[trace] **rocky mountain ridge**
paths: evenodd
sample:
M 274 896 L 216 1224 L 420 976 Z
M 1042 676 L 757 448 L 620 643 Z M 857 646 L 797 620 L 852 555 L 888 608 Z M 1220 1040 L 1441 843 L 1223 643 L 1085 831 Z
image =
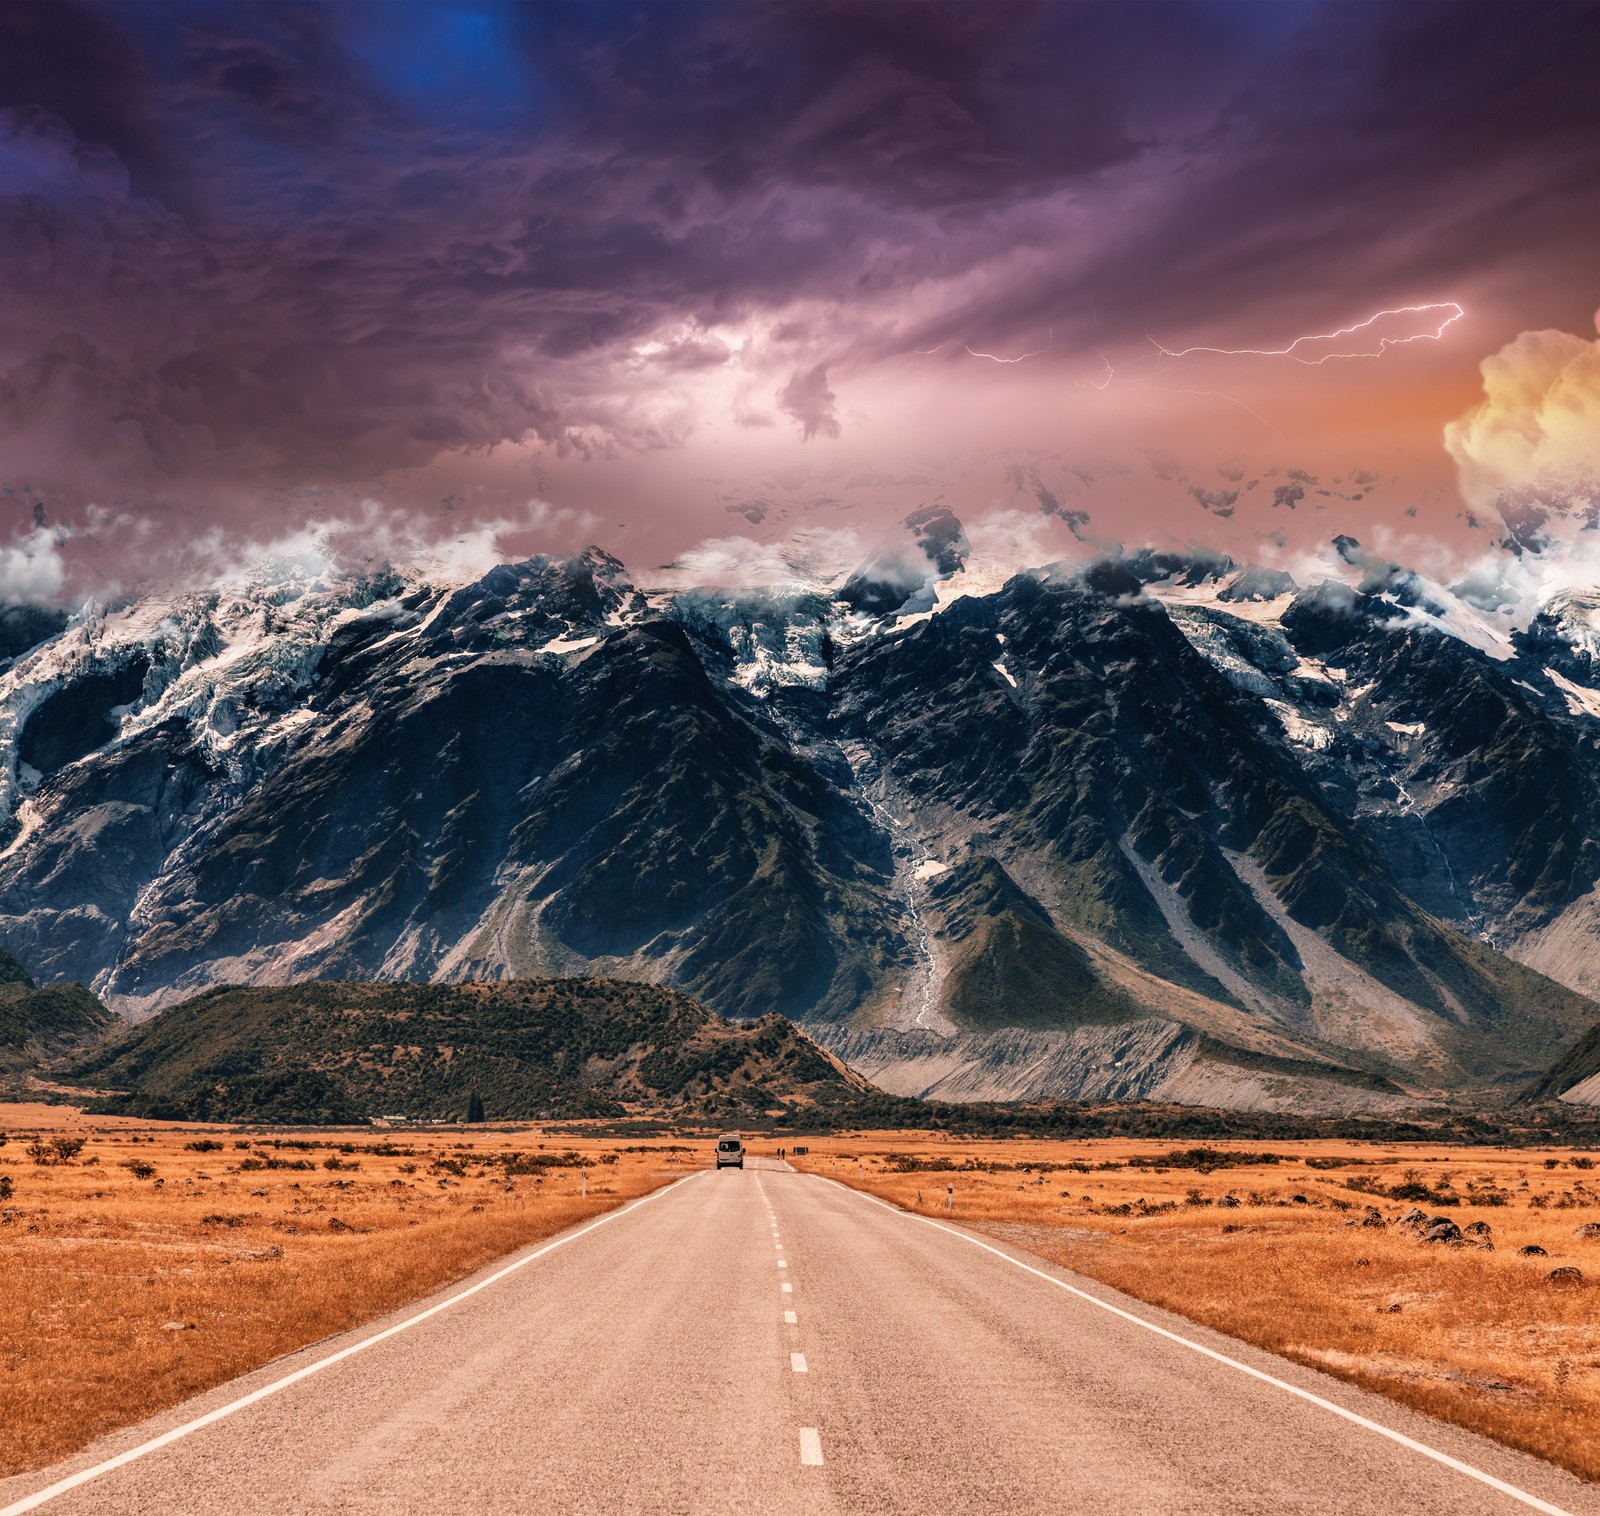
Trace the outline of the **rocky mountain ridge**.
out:
M 1242 1079 L 1189 1079 L 1229 1104 L 1307 1095 L 1327 1104 L 1518 1087 L 1600 1018 L 1589 995 L 1600 983 L 1600 599 L 1566 591 L 1522 622 L 1479 597 L 1432 584 L 1339 538 L 1340 572 L 1308 585 L 1212 555 L 1143 552 L 980 582 L 961 523 L 939 506 L 918 513 L 840 585 L 802 581 L 776 591 L 645 590 L 603 551 L 502 566 L 470 585 L 397 575 L 293 575 L 45 620 L 0 669 L 0 937 L 48 979 L 80 980 L 135 1017 L 221 982 L 616 974 L 668 984 L 735 1018 L 780 1012 L 834 1038 L 847 1027 L 885 1088 L 912 1089 L 918 1036 L 1089 1038 L 1159 1019 Z M 1050 1090 L 990 1070 L 971 1087 L 1071 1097 L 1097 1085 L 1067 1056 Z M 1170 1037 L 1155 1035 L 1134 1088 L 1172 1076 Z

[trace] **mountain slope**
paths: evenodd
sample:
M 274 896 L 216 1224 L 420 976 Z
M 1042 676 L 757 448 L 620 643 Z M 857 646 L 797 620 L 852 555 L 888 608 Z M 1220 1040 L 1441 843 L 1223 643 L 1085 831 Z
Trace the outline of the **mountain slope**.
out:
M 981 855 L 931 879 L 927 895 L 939 936 L 953 947 L 941 994 L 946 1013 L 960 1026 L 975 1029 L 1014 1026 L 1065 1027 L 1136 1020 L 1141 1010 L 1134 998 L 1099 975 L 1087 951 L 1057 930 L 1046 911 L 1022 891 L 994 858 Z
M 1596 1024 L 1544 1074 L 1530 1085 L 1523 1095 L 1524 1100 L 1559 1099 L 1578 1104 L 1593 1105 L 1600 1104 L 1600 1024 Z
M 925 851 L 944 862 L 982 849 L 997 856 L 1062 929 L 1089 934 L 1156 978 L 1245 1011 L 1324 1058 L 1339 1045 L 1432 1085 L 1500 1078 L 1537 1066 L 1584 1025 L 1590 1002 L 1451 930 L 1400 890 L 1371 836 L 1335 808 L 1314 775 L 1306 774 L 1268 703 L 1218 672 L 1124 568 L 1106 564 L 1085 574 L 1025 576 L 988 598 L 960 600 L 941 616 L 851 649 L 835 673 L 835 720 L 856 742 L 871 744 Z

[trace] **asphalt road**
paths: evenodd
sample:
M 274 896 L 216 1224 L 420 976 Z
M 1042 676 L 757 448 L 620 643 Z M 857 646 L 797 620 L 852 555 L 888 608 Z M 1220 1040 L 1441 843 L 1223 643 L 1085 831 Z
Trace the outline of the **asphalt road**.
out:
M 64 1515 L 300 1513 L 935 1513 L 1439 1512 L 1453 1516 L 1545 1510 L 1600 1513 L 1600 1492 L 1558 1471 L 1152 1309 L 985 1239 L 925 1223 L 829 1182 L 768 1164 L 699 1175 L 475 1277 L 475 1294 L 459 1287 L 224 1386 L 45 1472 L 0 1483 L 0 1516 L 37 1508 Z M 40 1492 L 119 1457 L 123 1463 L 32 1505 Z

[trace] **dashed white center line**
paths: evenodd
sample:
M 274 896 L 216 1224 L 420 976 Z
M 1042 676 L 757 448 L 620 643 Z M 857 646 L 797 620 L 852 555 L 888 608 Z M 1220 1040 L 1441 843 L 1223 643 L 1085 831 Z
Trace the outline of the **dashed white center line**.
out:
M 808 1367 L 804 1353 L 792 1352 L 790 1356 L 791 1362 L 791 1368 L 794 1373 L 808 1373 Z
M 786 1281 L 780 1284 L 780 1290 L 784 1293 L 792 1293 L 793 1287 L 791 1283 Z
M 819 1431 L 814 1428 L 799 1428 L 800 1461 L 801 1465 L 820 1466 L 824 1463 Z
M 788 1263 L 786 1259 L 779 1258 L 777 1261 L 777 1267 L 780 1269 L 788 1269 Z
M 787 1310 L 783 1313 L 786 1324 L 797 1325 L 798 1323 L 797 1313 L 792 1310 Z

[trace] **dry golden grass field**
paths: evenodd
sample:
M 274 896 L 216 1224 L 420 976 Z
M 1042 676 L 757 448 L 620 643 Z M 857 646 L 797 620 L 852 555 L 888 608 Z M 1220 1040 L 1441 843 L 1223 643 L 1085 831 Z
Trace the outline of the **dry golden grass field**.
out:
M 0 1417 L 0 1476 L 46 1465 L 102 1435 L 288 1352 L 400 1306 L 505 1254 L 658 1187 L 704 1161 L 704 1140 L 642 1144 L 531 1131 L 243 1132 L 80 1116 L 61 1107 L 0 1106 Z
M 1569 1149 L 1525 1150 L 1353 1143 L 1216 1142 L 1204 1149 L 1158 1141 L 984 1141 L 929 1134 L 871 1133 L 815 1140 L 797 1163 L 931 1217 L 954 1220 L 1186 1317 L 1551 1460 L 1588 1479 L 1600 1478 L 1600 1208 L 1600 1157 Z M 1490 1230 L 1457 1242 L 1423 1240 L 1420 1229 L 1399 1224 L 1413 1206 L 1466 1230 L 1482 1222 Z

